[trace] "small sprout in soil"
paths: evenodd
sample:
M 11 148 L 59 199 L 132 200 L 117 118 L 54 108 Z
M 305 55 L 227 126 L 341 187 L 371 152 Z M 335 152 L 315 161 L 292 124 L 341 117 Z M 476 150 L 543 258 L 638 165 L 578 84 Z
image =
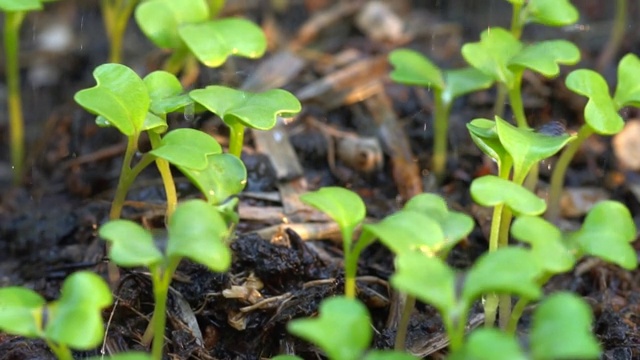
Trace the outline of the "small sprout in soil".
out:
M 139 0 L 101 0 L 100 3 L 102 17 L 109 42 L 109 53 L 108 62 L 113 63 L 122 63 L 122 42 L 126 28 L 132 13 Z
M 169 287 L 173 275 L 182 258 L 187 258 L 197 263 L 204 265 L 213 271 L 219 272 L 226 271 L 231 263 L 231 253 L 225 242 L 229 234 L 228 226 L 222 214 L 214 207 L 202 200 L 190 200 L 179 205 L 168 223 L 168 242 L 164 254 L 155 244 L 151 233 L 136 223 L 128 220 L 112 220 L 99 228 L 99 235 L 111 244 L 109 255 L 110 259 L 120 266 L 126 267 L 147 266 L 151 273 L 155 303 L 154 313 L 144 340 L 148 341 L 153 336 L 152 354 L 154 359 L 160 359 L 162 355 L 166 317 L 166 306 Z
M 297 98 L 285 90 L 275 89 L 259 93 L 252 93 L 221 86 L 208 86 L 204 89 L 196 89 L 189 93 L 192 99 L 205 108 L 219 116 L 230 129 L 230 139 L 229 152 L 235 156 L 240 157 L 242 150 L 245 128 L 252 128 L 258 130 L 268 130 L 276 126 L 277 116 L 289 117 L 301 111 L 301 105 Z
M 102 310 L 111 305 L 113 301 L 110 289 L 102 278 L 92 272 L 80 271 L 69 276 L 64 282 L 59 299 L 47 304 L 44 298 L 32 290 L 20 287 L 7 287 L 0 289 L 0 329 L 4 332 L 31 338 L 39 338 L 44 340 L 59 360 L 73 360 L 71 349 L 82 350 L 89 350 L 94 348 L 102 342 L 104 334 L 104 326 L 102 316 Z

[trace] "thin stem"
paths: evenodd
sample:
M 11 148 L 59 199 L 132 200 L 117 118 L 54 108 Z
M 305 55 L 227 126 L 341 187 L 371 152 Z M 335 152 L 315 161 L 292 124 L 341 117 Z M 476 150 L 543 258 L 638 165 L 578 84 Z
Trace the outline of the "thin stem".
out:
M 434 119 L 434 144 L 432 162 L 432 170 L 436 177 L 438 182 L 442 182 L 446 171 L 447 153 L 448 138 L 449 114 L 451 103 L 443 101 L 442 96 L 442 90 L 436 89 L 434 92 L 435 114 Z
M 135 136 L 128 137 L 128 141 L 122 165 L 119 179 L 114 198 L 109 215 L 110 220 L 118 219 L 120 218 L 126 195 L 134 179 L 134 177 L 130 174 L 132 170 L 131 165 L 133 158 L 137 150 L 138 135 L 133 135 Z
M 396 338 L 395 339 L 394 350 L 401 352 L 405 350 L 406 344 L 406 340 L 407 332 L 411 314 L 414 308 L 416 301 L 415 296 L 405 294 L 401 292 L 400 296 L 405 298 L 403 307 L 401 317 L 397 326 Z
M 47 340 L 47 344 L 58 360 L 73 360 L 73 358 L 71 350 L 66 345 L 62 344 L 57 344 L 51 341 Z
M 211 19 L 215 19 L 224 6 L 225 1 L 223 0 L 208 0 L 208 4 L 210 12 L 210 17 Z
M 19 31 L 25 16 L 25 12 L 20 11 L 18 12 L 6 12 L 4 26 L 4 44 L 6 57 L 5 70 L 7 79 L 8 95 L 7 100 L 8 104 L 10 127 L 10 144 L 11 160 L 13 171 L 13 181 L 14 185 L 18 185 L 22 180 L 24 168 L 24 154 L 25 148 L 24 141 L 24 121 L 23 117 L 20 85 L 19 62 L 18 56 L 19 52 Z
M 604 71 L 606 66 L 609 64 L 616 54 L 621 44 L 624 37 L 627 25 L 627 15 L 628 9 L 627 0 L 616 0 L 616 8 L 613 27 L 607 44 L 598 58 L 596 67 L 600 72 Z
M 109 62 L 114 63 L 122 63 L 122 40 L 130 17 L 138 1 L 136 0 L 101 0 L 101 8 L 105 29 L 110 43 L 109 54 Z
M 166 308 L 169 285 L 172 275 L 173 274 L 166 271 L 156 271 L 154 275 L 153 286 L 155 305 L 151 324 L 153 333 L 152 356 L 154 359 L 161 360 L 162 358 L 164 343 L 164 337 L 166 322 Z
M 449 337 L 450 344 L 449 345 L 450 352 L 453 353 L 457 352 L 462 346 L 464 342 L 465 331 L 469 309 L 465 306 L 461 311 L 455 312 L 461 315 L 458 319 L 443 318 L 445 329 Z M 486 319 L 485 322 L 486 325 Z
M 505 328 L 506 333 L 511 335 L 515 334 L 517 328 L 518 322 L 522 315 L 526 307 L 530 301 L 524 298 L 520 298 L 516 303 L 512 310 L 510 318 L 508 323 Z
M 521 88 L 523 73 L 523 71 L 519 71 L 514 74 L 514 83 L 512 88 L 508 89 L 508 92 L 510 104 L 512 110 L 518 127 L 523 128 L 528 128 L 526 117 L 522 100 L 521 92 Z
M 189 52 L 188 48 L 182 48 L 176 49 L 172 52 L 170 56 L 165 62 L 163 66 L 163 70 L 176 75 L 182 71 L 186 63 Z
M 166 224 L 175 210 L 178 202 L 176 188 L 169 164 L 167 160 L 160 158 L 156 158 L 155 162 L 162 179 L 165 191 L 167 205 L 165 218 Z M 153 149 L 157 148 L 160 144 L 161 139 L 159 134 L 149 131 L 149 138 Z
M 244 138 L 245 126 L 239 122 L 235 121 L 227 124 L 230 128 L 230 136 L 229 153 L 236 156 L 236 157 L 240 158 L 242 150 Z
M 594 133 L 593 129 L 585 123 L 580 129 L 577 134 L 577 138 L 566 146 L 555 165 L 551 178 L 548 199 L 548 205 L 545 217 L 549 222 L 554 222 L 558 219 L 560 212 L 560 199 L 566 172 L 575 154 L 587 138 Z
M 505 84 L 501 83 L 497 83 L 497 88 L 496 101 L 494 105 L 493 113 L 497 116 L 503 117 L 505 102 L 505 101 L 507 97 L 507 89 Z

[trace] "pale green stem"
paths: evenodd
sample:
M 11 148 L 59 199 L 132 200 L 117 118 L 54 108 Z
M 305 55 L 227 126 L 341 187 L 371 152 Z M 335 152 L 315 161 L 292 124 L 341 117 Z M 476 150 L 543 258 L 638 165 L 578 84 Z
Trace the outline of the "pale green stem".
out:
M 47 340 L 45 341 L 58 360 L 71 360 L 75 359 L 73 358 L 71 350 L 66 345 L 62 344 L 57 344 L 51 341 Z
M 560 201 L 565 175 L 571 161 L 578 150 L 587 138 L 594 133 L 593 129 L 585 123 L 580 129 L 577 134 L 577 138 L 568 144 L 562 152 L 556 163 L 552 173 L 549 191 L 547 211 L 545 217 L 549 222 L 554 222 L 558 219 L 560 212 Z
M 184 47 L 185 48 L 174 49 L 169 58 L 165 62 L 163 66 L 163 70 L 176 75 L 183 69 L 187 60 L 189 53 L 188 48 Z
M 25 16 L 26 12 L 6 12 L 4 24 L 4 44 L 6 60 L 5 67 L 8 95 L 7 100 L 8 104 L 10 131 L 10 151 L 11 162 L 13 170 L 13 184 L 17 185 L 22 181 L 24 168 L 24 154 L 25 150 L 24 139 L 24 121 L 23 117 L 20 85 L 19 62 L 19 31 Z
M 214 19 L 218 16 L 219 12 L 223 9 L 225 2 L 224 0 L 208 0 L 208 4 L 210 12 L 210 19 Z
M 616 0 L 616 9 L 614 17 L 614 22 L 611 34 L 609 40 L 598 58 L 596 68 L 602 72 L 607 65 L 615 56 L 621 44 L 625 34 L 627 25 L 627 17 L 628 7 L 627 0 Z
M 155 162 L 162 179 L 165 191 L 167 204 L 165 222 L 168 223 L 171 216 L 175 210 L 178 202 L 176 188 L 173 176 L 168 161 L 161 158 L 156 158 Z M 148 131 L 149 137 L 153 149 L 157 148 L 160 144 L 161 140 L 160 135 L 152 131 Z
M 102 0 L 100 4 L 105 28 L 110 45 L 109 50 L 109 63 L 122 63 L 122 42 L 127 25 L 133 11 L 138 1 L 136 0 Z
M 513 36 L 518 40 L 521 36 L 522 30 L 524 25 L 522 21 L 521 12 L 522 8 L 522 4 L 513 3 L 512 9 L 511 32 Z
M 394 350 L 401 352 L 405 351 L 406 344 L 406 340 L 407 332 L 411 314 L 414 308 L 416 301 L 415 296 L 400 293 L 399 297 L 400 296 L 405 297 L 404 305 L 402 311 L 401 317 L 398 323 L 394 347 Z
M 508 323 L 505 329 L 506 333 L 509 334 L 514 335 L 517 329 L 518 323 L 526 307 L 530 302 L 530 300 L 524 298 L 520 298 L 515 305 L 513 309 Z M 540 286 L 544 285 L 552 276 L 552 274 L 548 273 L 544 275 L 537 281 Z
M 497 83 L 497 89 L 496 100 L 494 104 L 494 107 L 493 111 L 496 116 L 498 116 L 503 117 L 505 102 L 505 101 L 507 97 L 507 89 L 505 84 L 501 83 Z
M 443 321 L 445 328 L 446 332 L 449 336 L 449 349 L 451 353 L 454 353 L 461 349 L 464 342 L 465 331 L 469 309 L 466 307 L 459 312 L 461 318 L 455 319 L 451 319 L 447 316 L 443 316 Z
M 238 121 L 235 121 L 227 123 L 230 129 L 229 149 L 229 153 L 239 158 L 241 157 L 242 149 L 244 140 L 245 126 Z
M 512 88 L 508 89 L 510 104 L 512 110 L 518 127 L 527 129 L 528 127 L 521 94 L 521 88 L 523 73 L 523 71 L 519 71 L 514 73 L 514 83 Z
M 449 121 L 449 115 L 451 104 L 452 103 L 443 101 L 442 94 L 442 90 L 438 89 L 434 89 L 434 113 L 434 144 L 432 162 L 432 170 L 436 177 L 438 182 L 442 182 L 445 175 L 447 158 L 448 133 Z

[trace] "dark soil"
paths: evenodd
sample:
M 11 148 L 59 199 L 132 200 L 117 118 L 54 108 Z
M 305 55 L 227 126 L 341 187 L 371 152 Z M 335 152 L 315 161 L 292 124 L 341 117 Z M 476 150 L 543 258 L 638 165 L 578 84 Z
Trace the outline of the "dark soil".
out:
M 262 154 L 250 136 L 243 157 L 249 172 L 249 183 L 241 199 L 241 223 L 232 246 L 234 261 L 230 272 L 217 275 L 186 261 L 179 268 L 170 293 L 166 354 L 171 359 L 259 359 L 290 352 L 310 359 L 320 358 L 319 350 L 287 334 L 285 325 L 291 319 L 314 315 L 321 300 L 343 292 L 341 245 L 328 238 L 304 238 L 290 229 L 269 241 L 260 236 L 260 231 L 287 221 L 312 222 L 283 191 L 290 185 L 309 191 L 325 185 L 345 186 L 361 194 L 368 206 L 368 218 L 379 219 L 398 209 L 415 188 L 441 193 L 452 208 L 472 214 L 479 224 L 470 236 L 451 253 L 449 263 L 464 270 L 486 249 L 486 212 L 473 205 L 467 190 L 473 178 L 494 170 L 470 141 L 464 124 L 474 117 L 491 117 L 495 90 L 477 93 L 456 102 L 451 119 L 450 154 L 445 183 L 434 187 L 428 164 L 432 143 L 432 105 L 428 91 L 396 85 L 389 80 L 387 63 L 374 61 L 400 45 L 420 50 L 446 69 L 463 65 L 459 52 L 462 42 L 476 41 L 480 31 L 490 25 L 506 26 L 510 19 L 509 3 L 501 0 L 389 1 L 413 35 L 401 40 L 372 39 L 356 26 L 354 18 L 368 2 L 320 0 L 292 1 L 229 1 L 227 14 L 247 16 L 264 26 L 272 45 L 262 60 L 232 59 L 220 69 L 202 69 L 194 87 L 215 83 L 233 86 L 266 83 L 260 66 L 291 48 L 302 64 L 294 74 L 276 73 L 282 87 L 302 97 L 304 111 L 294 122 L 284 128 L 303 170 L 301 176 L 282 176 L 269 160 L 280 154 Z M 92 70 L 107 59 L 107 46 L 97 0 L 66 0 L 50 4 L 46 11 L 28 16 L 23 28 L 22 51 L 23 99 L 28 132 L 28 172 L 22 186 L 10 186 L 7 111 L 0 111 L 0 225 L 0 286 L 21 285 L 34 289 L 50 300 L 58 298 L 62 281 L 68 274 L 84 268 L 105 274 L 104 244 L 96 235 L 97 228 L 106 221 L 121 164 L 123 140 L 116 131 L 96 127 L 92 117 L 73 102 L 74 92 L 93 85 Z M 584 262 L 575 272 L 552 279 L 547 291 L 568 290 L 583 296 L 592 306 L 595 316 L 594 330 L 605 349 L 603 359 L 640 359 L 640 271 L 629 272 L 598 262 Z M 144 348 L 139 343 L 153 309 L 150 281 L 143 269 L 126 270 L 115 294 L 118 302 L 103 315 L 110 320 L 105 348 L 109 353 Z M 397 301 L 386 283 L 393 270 L 392 255 L 378 244 L 367 249 L 359 262 L 359 297 L 370 309 L 376 331 L 374 347 L 392 348 L 396 323 L 388 318 Z M 599 187 L 627 205 L 638 220 L 640 204 L 631 191 L 633 174 L 625 174 L 618 165 L 609 139 L 596 137 L 582 150 L 567 175 L 567 185 Z M 593 68 L 609 37 L 614 2 L 574 0 L 581 12 L 580 26 L 562 29 L 528 26 L 524 39 L 565 38 L 576 42 L 584 55 L 579 67 Z M 583 100 L 565 90 L 563 80 L 571 68 L 564 68 L 561 78 L 549 81 L 532 75 L 524 81 L 524 101 L 533 127 L 557 121 L 573 131 L 581 124 Z M 153 168 L 138 178 L 122 216 L 154 227 L 163 225 L 163 187 Z M 439 360 L 446 352 L 444 333 L 434 309 L 419 303 L 409 326 L 408 349 L 420 356 Z M 125 40 L 125 63 L 143 74 L 159 68 L 166 54 L 154 48 L 131 22 Z M 408 141 L 409 163 L 418 164 L 418 183 L 403 175 L 403 163 L 381 134 L 386 125 L 370 121 L 381 113 L 372 109 L 385 103 L 374 96 L 387 99 L 401 137 Z M 330 162 L 334 147 L 343 135 L 379 138 L 384 156 L 354 163 L 342 156 Z M 43 342 L 0 334 L 0 359 L 53 359 Z M 197 127 L 213 134 L 224 144 L 227 130 L 210 114 L 197 115 L 191 122 L 179 113 L 170 119 L 171 127 Z M 632 25 L 615 57 L 599 70 L 613 83 L 618 58 L 640 48 L 636 25 Z M 363 77 L 352 76 L 337 89 L 323 88 L 317 82 L 364 60 L 372 60 Z M 328 25 L 308 26 L 325 10 L 349 4 L 353 8 Z M 59 48 L 50 49 L 43 37 L 58 29 L 66 30 L 71 38 Z M 180 198 L 198 197 L 197 192 L 177 171 Z M 233 285 L 248 291 L 246 296 L 228 297 Z M 366 95 L 371 84 L 383 86 L 380 93 Z M 580 216 L 565 221 L 564 226 L 574 227 L 580 224 Z M 638 18 L 637 3 L 629 9 L 630 18 Z M 548 181 L 547 166 L 541 168 L 541 183 Z M 6 92 L 2 86 L 0 109 L 5 109 Z M 95 352 L 77 353 L 78 358 L 99 354 Z M 264 209 L 261 218 L 249 209 Z M 477 326 L 483 319 L 478 315 L 471 317 Z M 631 118 L 638 112 L 629 110 L 623 116 Z M 521 332 L 526 333 L 527 317 Z

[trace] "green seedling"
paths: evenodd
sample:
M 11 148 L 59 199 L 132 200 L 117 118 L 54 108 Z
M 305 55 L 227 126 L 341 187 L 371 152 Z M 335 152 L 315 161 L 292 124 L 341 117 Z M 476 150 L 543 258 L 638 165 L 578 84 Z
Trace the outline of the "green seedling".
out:
M 60 298 L 47 304 L 44 298 L 32 290 L 20 287 L 6 287 L 0 289 L 0 329 L 4 332 L 31 338 L 39 338 L 44 340 L 59 360 L 74 360 L 70 349 L 83 350 L 89 350 L 96 347 L 102 342 L 104 334 L 104 327 L 101 311 L 113 303 L 112 295 L 109 288 L 102 278 L 91 272 L 80 271 L 70 275 L 63 284 Z
M 128 220 L 112 220 L 100 227 L 99 235 L 111 244 L 109 256 L 112 261 L 123 267 L 147 266 L 151 274 L 155 304 L 154 314 L 145 337 L 146 341 L 153 334 L 152 355 L 154 359 L 161 360 L 166 320 L 166 306 L 169 287 L 173 275 L 182 258 L 187 258 L 216 272 L 226 271 L 231 263 L 231 253 L 225 242 L 229 235 L 229 230 L 223 215 L 214 207 L 202 200 L 190 200 L 179 205 L 169 221 L 166 250 L 162 251 L 155 243 L 151 233 L 136 223 Z
M 106 32 L 109 42 L 109 49 L 108 62 L 113 63 L 122 63 L 122 42 L 126 28 L 132 13 L 139 0 L 101 0 L 100 2 L 101 12 Z
M 24 168 L 25 147 L 24 132 L 24 122 L 22 108 L 19 63 L 19 41 L 20 29 L 27 13 L 31 11 L 42 10 L 44 3 L 56 0 L 0 0 L 0 9 L 4 14 L 4 28 L 3 28 L 5 59 L 5 69 L 7 88 L 7 106 L 9 111 L 10 143 L 11 164 L 13 171 L 13 181 L 14 185 L 18 185 L 22 179 Z
M 141 29 L 150 40 L 160 48 L 172 50 L 172 54 L 163 68 L 172 73 L 176 74 L 187 66 L 187 72 L 198 71 L 193 59 L 197 58 L 200 62 L 209 67 L 217 67 L 223 64 L 230 55 L 252 58 L 262 57 L 266 49 L 266 39 L 264 33 L 256 24 L 242 18 L 213 19 L 221 9 L 225 1 L 215 0 L 185 0 L 178 2 L 171 0 L 146 0 L 135 9 L 135 18 Z
M 533 321 L 529 338 L 529 352 L 522 349 L 518 342 L 513 336 L 495 329 L 484 328 L 473 331 L 461 350 L 451 355 L 450 360 L 520 360 L 597 359 L 601 351 L 599 343 L 591 331 L 591 326 L 593 319 L 589 305 L 583 300 L 574 294 L 561 292 L 551 295 L 541 302 L 533 315 Z
M 289 117 L 301 111 L 301 104 L 297 98 L 287 91 L 279 89 L 274 89 L 259 93 L 252 93 L 221 86 L 208 86 L 204 89 L 193 90 L 188 94 L 195 102 L 219 116 L 230 129 L 230 139 L 229 152 L 235 156 L 240 157 L 242 150 L 245 128 L 250 128 L 258 130 L 268 130 L 276 126 L 277 116 Z
M 367 308 L 358 300 L 345 297 L 334 297 L 322 301 L 319 311 L 319 316 L 314 319 L 299 319 L 291 321 L 287 326 L 289 332 L 314 344 L 323 350 L 330 360 L 355 360 L 359 359 L 370 360 L 410 360 L 416 358 L 408 354 L 391 351 L 376 351 L 366 352 L 373 337 L 373 332 Z M 301 359 L 295 356 L 281 356 L 274 357 L 274 360 Z
M 506 0 L 513 5 L 513 15 L 511 23 L 511 32 L 516 38 L 520 38 L 523 27 L 528 23 L 536 23 L 548 26 L 559 27 L 573 24 L 579 20 L 579 14 L 576 8 L 571 4 L 569 0 Z
M 395 68 L 390 74 L 391 79 L 402 84 L 423 86 L 433 90 L 434 102 L 434 140 L 432 162 L 432 170 L 438 179 L 442 181 L 446 168 L 447 146 L 447 136 L 451 106 L 455 99 L 468 93 L 488 88 L 493 84 L 493 79 L 476 69 L 468 68 L 442 71 L 428 59 L 418 52 L 407 49 L 398 49 L 390 53 L 389 61 Z
M 571 65 L 577 63 L 580 58 L 580 51 L 573 43 L 563 40 L 548 40 L 525 46 L 510 32 L 497 26 L 482 32 L 479 42 L 465 44 L 462 48 L 462 53 L 466 61 L 475 68 L 490 76 L 507 91 L 512 109 L 518 126 L 524 128 L 528 128 L 521 95 L 521 84 L 524 71 L 528 69 L 541 74 L 549 78 L 556 77 L 560 71 L 559 64 Z M 500 116 L 503 111 L 499 110 L 495 114 Z
M 588 100 L 584 110 L 584 116 L 585 124 L 581 126 L 577 133 L 577 139 L 562 152 L 553 170 L 549 192 L 549 209 L 546 216 L 550 221 L 556 221 L 560 213 L 560 200 L 563 183 L 567 169 L 573 157 L 580 147 L 591 135 L 595 134 L 611 136 L 621 131 L 624 126 L 624 122 L 618 111 L 627 106 L 640 107 L 640 60 L 635 54 L 627 54 L 621 60 L 618 67 L 618 81 L 614 96 L 610 95 L 608 86 L 604 78 L 595 71 L 584 69 L 575 70 L 568 75 L 565 82 L 568 88 L 579 95 L 585 96 Z

